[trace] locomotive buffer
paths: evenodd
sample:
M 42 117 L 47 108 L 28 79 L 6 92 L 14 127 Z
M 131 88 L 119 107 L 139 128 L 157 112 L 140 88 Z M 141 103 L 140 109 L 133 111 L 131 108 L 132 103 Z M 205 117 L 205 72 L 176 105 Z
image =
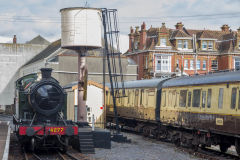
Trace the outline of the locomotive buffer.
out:
M 108 70 L 109 74 L 109 78 L 111 87 L 110 88 L 110 92 L 112 96 L 114 109 L 114 113 L 116 126 L 116 132 L 113 132 L 112 138 L 110 138 L 114 141 L 119 142 L 130 142 L 130 140 L 129 140 L 120 133 L 120 131 L 118 119 L 118 115 L 116 105 L 116 98 L 120 98 L 124 96 L 125 96 L 125 92 L 124 85 L 122 70 L 121 59 L 121 55 L 119 45 L 119 32 L 117 18 L 117 10 L 115 9 L 107 9 L 103 8 L 102 11 L 102 15 L 104 31 L 104 36 L 105 48 L 103 58 L 103 74 L 104 94 L 105 92 L 105 70 L 106 58 L 107 60 Z M 122 90 L 122 94 L 120 94 L 120 90 Z M 117 66 L 118 64 L 118 68 L 117 70 Z

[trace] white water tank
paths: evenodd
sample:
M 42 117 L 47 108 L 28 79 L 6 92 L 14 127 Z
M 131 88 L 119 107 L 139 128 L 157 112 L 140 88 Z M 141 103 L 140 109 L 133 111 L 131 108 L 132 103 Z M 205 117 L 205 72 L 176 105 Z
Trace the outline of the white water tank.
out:
M 73 8 L 65 8 L 60 10 L 61 14 L 61 28 L 62 32 L 61 37 L 61 42 L 62 48 L 73 49 L 77 50 L 83 48 L 88 49 L 92 49 L 101 48 L 102 46 L 102 18 L 101 9 L 92 8 L 88 8 L 77 7 Z

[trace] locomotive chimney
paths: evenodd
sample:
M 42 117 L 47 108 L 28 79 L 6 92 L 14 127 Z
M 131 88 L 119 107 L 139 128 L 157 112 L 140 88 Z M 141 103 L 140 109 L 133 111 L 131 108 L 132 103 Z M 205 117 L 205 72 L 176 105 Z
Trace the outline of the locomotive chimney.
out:
M 53 68 L 41 68 L 41 70 L 42 78 L 46 78 L 46 79 L 51 77 L 52 69 Z

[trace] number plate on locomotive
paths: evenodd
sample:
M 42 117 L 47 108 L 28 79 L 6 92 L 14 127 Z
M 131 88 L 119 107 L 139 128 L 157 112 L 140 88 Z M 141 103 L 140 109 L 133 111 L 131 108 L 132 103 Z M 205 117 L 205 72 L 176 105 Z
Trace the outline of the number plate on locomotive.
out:
M 62 127 L 52 127 L 50 128 L 49 129 L 50 133 L 63 133 L 64 132 L 64 128 Z

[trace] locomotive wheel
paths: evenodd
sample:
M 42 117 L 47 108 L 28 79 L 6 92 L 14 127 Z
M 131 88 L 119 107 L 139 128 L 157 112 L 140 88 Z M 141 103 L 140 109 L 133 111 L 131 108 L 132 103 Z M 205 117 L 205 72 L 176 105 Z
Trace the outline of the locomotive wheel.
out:
M 229 147 L 229 145 L 222 143 L 218 146 L 220 146 L 220 151 L 223 153 L 227 152 L 227 151 Z

